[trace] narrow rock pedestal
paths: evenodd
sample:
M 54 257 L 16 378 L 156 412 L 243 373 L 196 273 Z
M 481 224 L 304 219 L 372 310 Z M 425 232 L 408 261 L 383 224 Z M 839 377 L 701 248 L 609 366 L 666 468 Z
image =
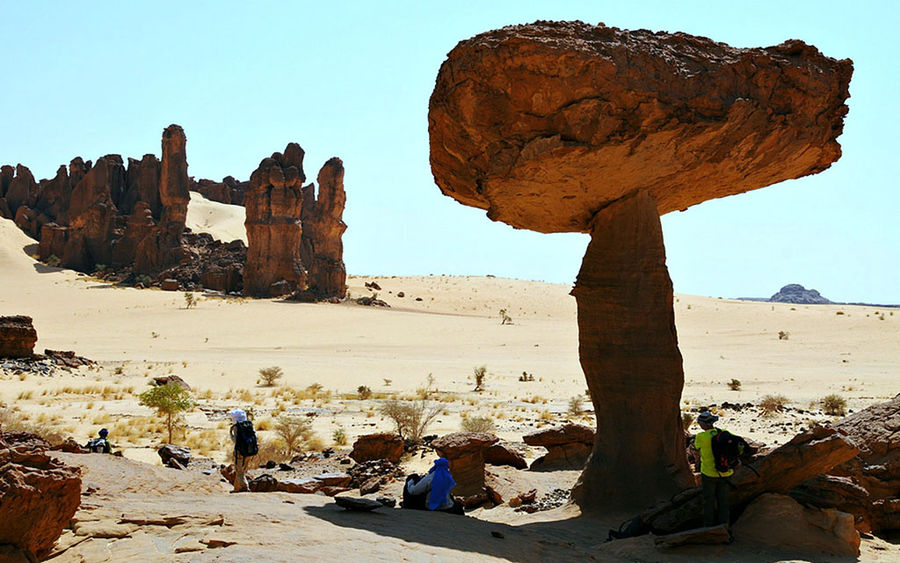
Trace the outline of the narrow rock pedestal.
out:
M 580 358 L 596 413 L 597 429 L 593 451 L 573 492 L 573 498 L 586 510 L 598 507 L 585 499 L 604 499 L 605 508 L 645 506 L 694 485 L 694 481 L 686 459 L 679 406 L 683 381 L 682 359 L 677 344 L 673 305 L 673 289 L 666 267 L 661 225 L 655 201 L 649 193 L 640 191 L 613 203 L 594 216 L 591 237 L 573 292 L 577 302 Z

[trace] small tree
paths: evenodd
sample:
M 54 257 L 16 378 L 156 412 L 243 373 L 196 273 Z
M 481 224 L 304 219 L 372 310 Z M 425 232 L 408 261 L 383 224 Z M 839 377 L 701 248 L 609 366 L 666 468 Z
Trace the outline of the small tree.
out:
M 198 299 L 196 295 L 192 292 L 185 292 L 184 295 L 185 306 L 187 310 L 194 307 L 198 304 Z
M 417 401 L 410 401 L 388 400 L 379 407 L 379 412 L 393 421 L 401 438 L 419 443 L 427 428 L 433 420 L 442 410 L 440 405 L 429 405 L 425 399 Z
M 572 397 L 569 401 L 568 408 L 568 413 L 570 417 L 575 418 L 579 418 L 584 415 L 583 398 L 579 395 L 577 395 Z
M 277 418 L 274 428 L 276 433 L 285 445 L 287 456 L 291 457 L 296 450 L 313 437 L 310 420 L 294 416 L 282 415 Z
M 265 368 L 261 368 L 259 371 L 260 379 L 265 387 L 269 387 L 274 386 L 277 380 L 283 376 L 283 372 L 281 368 L 276 366 Z
M 740 391 L 742 386 L 742 384 L 739 379 L 733 378 L 732 378 L 728 385 L 729 388 L 734 391 Z
M 512 318 L 508 315 L 507 311 L 508 310 L 504 308 L 499 310 L 499 315 L 501 319 L 501 325 L 509 325 L 513 324 Z
M 139 404 L 155 409 L 160 416 L 165 416 L 168 432 L 168 443 L 172 443 L 173 426 L 174 420 L 179 414 L 193 409 L 196 404 L 189 391 L 180 385 L 176 384 L 168 384 L 155 386 L 139 395 Z
M 475 387 L 474 391 L 479 392 L 483 390 L 483 386 L 485 377 L 487 373 L 486 366 L 482 366 L 474 368 L 473 374 L 475 381 Z
M 364 385 L 360 385 L 357 389 L 357 395 L 360 400 L 365 400 L 371 397 L 373 391 L 369 387 Z

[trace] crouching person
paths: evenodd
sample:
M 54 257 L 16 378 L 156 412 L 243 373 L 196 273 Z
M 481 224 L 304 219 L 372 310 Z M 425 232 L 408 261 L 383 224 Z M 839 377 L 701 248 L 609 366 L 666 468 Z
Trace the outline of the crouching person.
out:
M 89 441 L 85 447 L 93 453 L 100 453 L 111 454 L 111 445 L 108 439 L 108 430 L 104 428 L 98 432 L 98 438 L 95 438 Z
M 448 460 L 444 458 L 438 458 L 434 463 L 428 474 L 420 478 L 416 473 L 408 476 L 404 485 L 402 507 L 406 508 L 447 512 L 453 514 L 464 515 L 462 504 L 451 496 L 450 491 L 457 485 L 450 473 Z

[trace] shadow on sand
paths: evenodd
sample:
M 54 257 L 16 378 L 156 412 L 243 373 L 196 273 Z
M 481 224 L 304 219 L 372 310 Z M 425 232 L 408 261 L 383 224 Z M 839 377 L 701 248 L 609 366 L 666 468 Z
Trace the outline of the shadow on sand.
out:
M 392 537 L 407 542 L 517 561 L 589 561 L 610 560 L 597 552 L 596 546 L 605 539 L 608 528 L 605 521 L 577 517 L 547 522 L 535 522 L 518 526 L 481 520 L 477 518 L 432 512 L 394 509 L 382 509 L 369 513 L 347 511 L 333 504 L 303 508 L 308 514 L 337 526 L 365 530 L 384 537 Z

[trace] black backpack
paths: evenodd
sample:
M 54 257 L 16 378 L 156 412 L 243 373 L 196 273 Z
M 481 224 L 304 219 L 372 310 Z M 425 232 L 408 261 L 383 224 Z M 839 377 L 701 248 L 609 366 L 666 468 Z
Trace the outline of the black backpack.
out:
M 725 472 L 736 469 L 740 463 L 740 457 L 747 445 L 746 441 L 742 438 L 724 430 L 718 430 L 711 438 L 712 448 L 716 471 Z
M 258 447 L 257 438 L 252 423 L 246 420 L 235 424 L 235 446 L 237 453 L 246 457 L 258 455 Z
M 96 454 L 109 454 L 109 442 L 104 438 L 95 438 L 87 443 L 87 449 Z

